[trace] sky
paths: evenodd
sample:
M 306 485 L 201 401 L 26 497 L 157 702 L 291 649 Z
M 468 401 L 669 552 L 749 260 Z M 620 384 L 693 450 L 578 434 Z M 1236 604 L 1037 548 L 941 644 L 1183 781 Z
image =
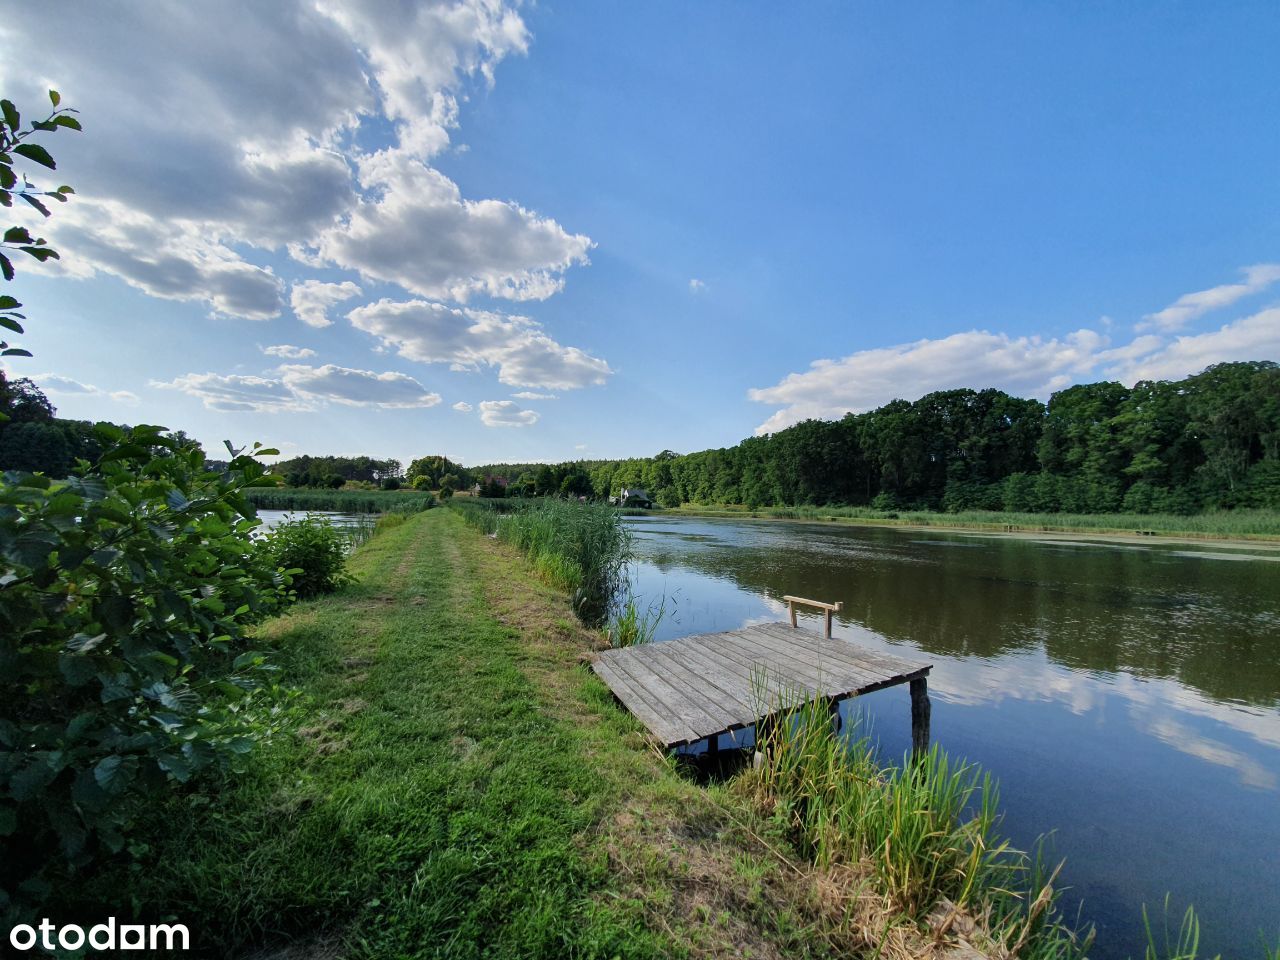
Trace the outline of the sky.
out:
M 43 138 L 59 166 L 33 181 L 77 190 L 46 222 L 32 211 L 9 211 L 60 250 L 61 261 L 23 260 L 5 291 L 24 301 L 32 359 L 9 358 L 6 374 L 35 378 L 64 417 L 162 424 L 194 435 L 211 451 L 256 440 L 295 454 L 446 455 L 465 464 L 635 456 L 724 446 L 813 417 L 830 418 L 941 389 L 990 386 L 1041 399 L 1074 382 L 1179 378 L 1226 360 L 1280 358 L 1280 11 L 1273 3 L 644 3 L 356 0 L 108 1 L 62 8 L 58 20 L 5 0 L 0 92 L 34 118 L 55 87 L 85 127 Z

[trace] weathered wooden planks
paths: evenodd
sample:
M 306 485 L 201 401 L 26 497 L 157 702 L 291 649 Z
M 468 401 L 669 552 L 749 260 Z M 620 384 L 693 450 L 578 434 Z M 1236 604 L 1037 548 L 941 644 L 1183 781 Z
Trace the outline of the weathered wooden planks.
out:
M 830 638 L 783 623 L 770 623 L 735 630 L 603 652 L 592 666 L 624 705 L 668 747 L 679 746 L 752 725 L 782 702 L 819 698 L 834 701 L 905 683 L 912 686 L 913 744 L 927 749 L 929 712 L 925 680 L 932 665 L 868 650 L 848 641 Z

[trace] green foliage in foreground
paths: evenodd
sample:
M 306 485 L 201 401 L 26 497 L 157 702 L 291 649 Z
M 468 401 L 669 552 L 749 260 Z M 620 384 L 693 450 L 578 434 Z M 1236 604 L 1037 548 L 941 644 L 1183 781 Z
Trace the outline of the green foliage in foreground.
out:
M 96 465 L 83 464 L 77 476 L 58 484 L 41 475 L 6 473 L 0 483 L 0 798 L 0 909 L 39 899 L 43 874 L 84 865 L 97 855 L 120 852 L 134 824 L 138 797 L 189 780 L 202 768 L 235 763 L 265 731 L 252 707 L 263 661 L 245 642 L 244 628 L 280 606 L 288 583 L 248 536 L 256 521 L 245 491 L 264 481 L 262 466 L 250 456 L 234 456 L 226 473 L 205 471 L 203 453 L 157 427 L 141 426 L 129 430 L 100 423 L 96 433 L 104 451 Z
M 272 529 L 259 543 L 271 567 L 287 571 L 292 579 L 292 585 L 299 598 L 307 598 L 334 591 L 347 581 L 344 571 L 348 540 L 342 533 L 322 517 L 305 517 L 284 522 Z
M 330 511 L 353 514 L 366 513 L 403 512 L 412 513 L 435 507 L 435 499 L 430 493 L 413 491 L 372 491 L 319 490 L 300 488 L 284 488 L 269 486 L 253 490 L 250 495 L 251 502 L 258 509 L 315 511 Z
M 469 524 L 516 546 L 546 581 L 571 593 L 574 610 L 586 624 L 603 624 L 625 578 L 625 567 L 631 556 L 630 536 L 617 511 L 607 505 L 548 499 L 495 501 L 453 499 L 450 505 L 461 511 Z

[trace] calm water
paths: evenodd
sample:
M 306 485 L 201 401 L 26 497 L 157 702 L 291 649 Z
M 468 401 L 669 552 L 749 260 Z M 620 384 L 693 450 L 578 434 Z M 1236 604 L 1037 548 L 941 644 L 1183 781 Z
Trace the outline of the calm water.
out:
M 256 515 L 263 521 L 257 532 L 262 533 L 268 532 L 286 520 L 299 519 L 311 516 L 327 518 L 331 524 L 339 528 L 356 527 L 369 521 L 370 515 L 362 515 L 348 514 L 331 511 L 302 511 L 259 509 Z
M 1084 916 L 1099 927 L 1095 958 L 1142 955 L 1141 904 L 1159 907 L 1171 892 L 1174 925 L 1189 902 L 1202 917 L 1202 956 L 1262 957 L 1260 934 L 1280 943 L 1280 561 L 1280 552 L 1222 547 L 1071 542 L 785 523 L 648 518 L 631 521 L 637 542 L 636 589 L 647 603 L 666 597 L 667 617 L 659 627 L 659 640 L 785 618 L 784 593 L 844 603 L 836 635 L 907 656 L 925 654 L 932 663 L 933 738 L 953 754 L 979 762 L 1000 780 L 1005 833 L 1024 848 L 1051 830 L 1055 857 L 1065 858 L 1068 909 L 1083 901 Z M 909 702 L 905 690 L 891 689 L 858 700 L 886 759 L 899 759 L 910 744 Z

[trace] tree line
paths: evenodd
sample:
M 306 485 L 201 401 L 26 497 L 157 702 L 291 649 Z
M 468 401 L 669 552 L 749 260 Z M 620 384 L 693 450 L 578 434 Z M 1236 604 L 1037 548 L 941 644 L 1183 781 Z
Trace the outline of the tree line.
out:
M 641 486 L 666 507 L 684 503 L 759 506 L 866 505 L 881 509 L 980 510 L 1091 513 L 1124 512 L 1185 514 L 1238 507 L 1280 507 L 1280 366 L 1270 360 L 1219 364 L 1179 381 L 1143 381 L 1130 388 L 1114 381 L 1076 385 L 1054 393 L 1047 404 L 994 390 L 957 389 L 931 393 L 914 402 L 895 400 L 875 410 L 830 421 L 808 420 L 770 435 L 746 439 L 734 446 L 681 455 L 668 450 L 649 458 L 539 465 L 497 464 L 473 468 L 473 474 L 510 476 L 509 491 L 614 496 L 622 486 Z

